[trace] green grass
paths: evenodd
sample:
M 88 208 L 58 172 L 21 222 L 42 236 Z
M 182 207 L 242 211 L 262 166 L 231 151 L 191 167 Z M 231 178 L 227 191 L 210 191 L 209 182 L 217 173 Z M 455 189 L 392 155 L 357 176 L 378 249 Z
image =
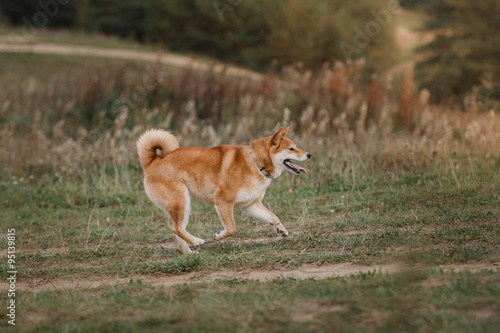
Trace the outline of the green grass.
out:
M 371 331 L 392 332 L 396 331 L 417 332 L 438 331 L 461 332 L 492 332 L 500 323 L 497 315 L 500 304 L 500 274 L 496 271 L 445 273 L 437 271 L 410 270 L 405 272 L 390 275 L 379 273 L 362 274 L 346 278 L 332 278 L 321 280 L 300 280 L 279 278 L 265 283 L 235 279 L 221 280 L 209 283 L 186 284 L 169 287 L 154 286 L 137 280 L 125 284 L 91 289 L 47 291 L 35 293 L 22 291 L 19 295 L 19 311 L 22 315 L 18 322 L 19 331 L 86 332 L 106 331 L 111 332 L 203 331 L 215 332 L 236 331 L 258 331 L 316 332 L 333 331 L 352 332 Z
M 499 262 L 500 185 L 495 161 L 475 166 L 474 172 L 463 169 L 454 176 L 437 164 L 416 176 L 408 171 L 389 179 L 384 172 L 373 172 L 357 179 L 354 187 L 349 173 L 316 169 L 320 162 L 310 161 L 310 173 L 302 177 L 284 176 L 272 184 L 264 201 L 281 219 L 292 234 L 291 238 L 278 238 L 270 227 L 237 213 L 237 235 L 224 242 L 209 241 L 197 255 L 184 256 L 173 246 L 169 219 L 146 199 L 140 180 L 141 173 L 137 166 L 83 170 L 75 177 L 67 175 L 15 178 L 3 176 L 0 182 L 1 230 L 16 228 L 18 253 L 17 258 L 18 281 L 25 284 L 51 284 L 61 280 L 130 278 L 131 283 L 93 288 L 31 291 L 20 288 L 18 295 L 19 331 L 131 332 L 139 330 L 205 331 L 404 331 L 493 332 L 498 325 L 500 273 L 493 271 L 451 273 L 432 268 L 438 265 L 485 264 Z M 219 281 L 166 287 L 137 281 L 137 276 L 170 278 L 191 272 L 206 273 L 212 272 L 289 269 L 308 264 L 319 266 L 334 263 L 355 263 L 369 265 L 405 263 L 414 269 L 396 274 L 367 273 L 345 278 L 310 280 L 276 279 L 266 283 L 226 278 Z M 221 226 L 212 207 L 194 200 L 189 231 L 208 240 Z M 3 256 L 0 278 L 7 278 L 6 256 Z M 2 305 L 7 301 L 6 294 L 1 293 Z M 354 170 L 362 175 L 362 164 Z
M 62 175 L 53 178 L 46 176 L 36 179 L 3 179 L 0 184 L 3 205 L 1 229 L 16 228 L 18 248 L 29 251 L 19 255 L 19 276 L 24 280 L 72 277 L 80 275 L 109 276 L 115 275 L 179 273 L 189 271 L 236 269 L 267 269 L 292 265 L 349 262 L 372 265 L 397 261 L 425 263 L 431 265 L 497 260 L 499 251 L 500 189 L 493 163 L 475 178 L 466 172 L 459 174 L 460 189 L 452 175 L 422 173 L 417 181 L 404 175 L 398 179 L 385 179 L 375 173 L 360 180 L 354 191 L 335 187 L 337 183 L 328 181 L 330 175 L 311 173 L 303 177 L 285 176 L 273 183 L 264 201 L 281 219 L 292 235 L 289 239 L 277 237 L 271 228 L 236 212 L 237 235 L 224 242 L 212 242 L 212 235 L 222 229 L 213 208 L 194 200 L 188 231 L 209 241 L 200 250 L 201 256 L 191 263 L 179 262 L 180 252 L 173 247 L 170 220 L 148 200 L 142 189 L 140 172 L 136 166 L 114 169 L 82 171 L 77 179 Z M 6 277 L 7 267 L 3 265 L 0 271 L 1 278 Z M 92 263 L 91 267 L 80 267 L 85 263 Z M 314 171 L 315 165 L 313 161 L 310 166 Z
M 492 331 L 498 321 L 500 275 L 497 270 L 489 272 L 449 273 L 433 268 L 439 265 L 481 264 L 490 268 L 499 260 L 500 232 L 500 184 L 496 160 L 478 159 L 472 164 L 455 156 L 453 163 L 459 167 L 452 173 L 444 162 L 418 169 L 402 170 L 395 165 L 391 170 L 367 168 L 369 159 L 363 158 L 349 170 L 342 170 L 342 161 L 314 160 L 308 163 L 308 174 L 297 177 L 285 175 L 273 183 L 267 193 L 264 203 L 278 215 L 292 236 L 282 239 L 268 226 L 236 212 L 237 234 L 224 242 L 211 241 L 212 235 L 222 229 L 213 208 L 195 200 L 188 229 L 193 234 L 208 240 L 197 255 L 184 256 L 174 247 L 169 219 L 147 199 L 141 184 L 141 171 L 137 165 L 114 167 L 98 166 L 72 174 L 61 172 L 52 175 L 39 173 L 22 178 L 5 175 L 0 179 L 1 229 L 4 236 L 8 228 L 16 228 L 18 281 L 24 285 L 49 285 L 71 280 L 136 279 L 132 283 L 81 289 L 35 290 L 18 290 L 20 331 L 134 331 L 138 330 L 209 331 L 405 331 L 412 332 L 435 331 Z M 137 281 L 138 276 L 161 278 L 178 277 L 190 272 L 203 273 L 293 269 L 306 264 L 320 266 L 335 263 L 352 263 L 365 265 L 404 264 L 414 268 L 410 271 L 387 275 L 375 273 L 316 281 L 310 280 L 277 279 L 266 283 L 226 278 L 219 281 L 166 287 Z M 1 279 L 8 277 L 7 258 L 4 254 L 0 274 Z

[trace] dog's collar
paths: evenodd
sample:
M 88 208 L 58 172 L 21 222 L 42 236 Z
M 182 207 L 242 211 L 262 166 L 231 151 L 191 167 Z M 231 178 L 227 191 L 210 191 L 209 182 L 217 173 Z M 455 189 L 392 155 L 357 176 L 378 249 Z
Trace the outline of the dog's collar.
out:
M 261 167 L 257 160 L 256 159 L 253 153 L 251 147 L 249 150 L 249 153 L 253 160 L 260 172 L 262 172 L 264 176 L 271 179 L 273 178 L 271 174 L 264 168 L 266 167 Z

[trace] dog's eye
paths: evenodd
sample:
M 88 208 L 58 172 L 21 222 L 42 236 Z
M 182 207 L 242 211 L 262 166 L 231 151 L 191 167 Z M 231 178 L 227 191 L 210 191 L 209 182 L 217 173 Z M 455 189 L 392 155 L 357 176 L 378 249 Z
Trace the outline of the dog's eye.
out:
M 289 148 L 289 150 L 294 151 L 296 149 L 292 148 Z

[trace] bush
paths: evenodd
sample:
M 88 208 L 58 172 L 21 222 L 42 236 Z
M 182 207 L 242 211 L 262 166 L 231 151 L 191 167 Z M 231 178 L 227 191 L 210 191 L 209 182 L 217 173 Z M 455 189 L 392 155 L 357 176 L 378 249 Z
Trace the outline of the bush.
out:
M 476 101 L 482 102 L 491 97 L 500 98 L 500 90 L 495 82 L 500 81 L 500 38 L 498 34 L 493 32 L 500 30 L 500 23 L 498 19 L 500 12 L 500 3 L 495 0 L 488 0 L 469 2 L 465 6 L 463 0 L 434 0 L 424 2 L 420 7 L 430 18 L 426 25 L 425 29 L 436 34 L 436 38 L 419 50 L 426 58 L 416 65 L 416 78 L 422 87 L 430 90 L 435 101 L 439 101 L 451 98 L 463 98 L 475 85 L 481 89 L 475 93 Z

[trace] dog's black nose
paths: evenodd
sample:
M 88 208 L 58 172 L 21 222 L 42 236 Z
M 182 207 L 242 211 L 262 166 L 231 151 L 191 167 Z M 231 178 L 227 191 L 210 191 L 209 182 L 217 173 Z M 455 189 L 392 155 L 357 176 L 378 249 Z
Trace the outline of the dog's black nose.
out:
M 311 157 L 311 154 L 309 152 L 307 155 L 308 159 L 312 158 Z

